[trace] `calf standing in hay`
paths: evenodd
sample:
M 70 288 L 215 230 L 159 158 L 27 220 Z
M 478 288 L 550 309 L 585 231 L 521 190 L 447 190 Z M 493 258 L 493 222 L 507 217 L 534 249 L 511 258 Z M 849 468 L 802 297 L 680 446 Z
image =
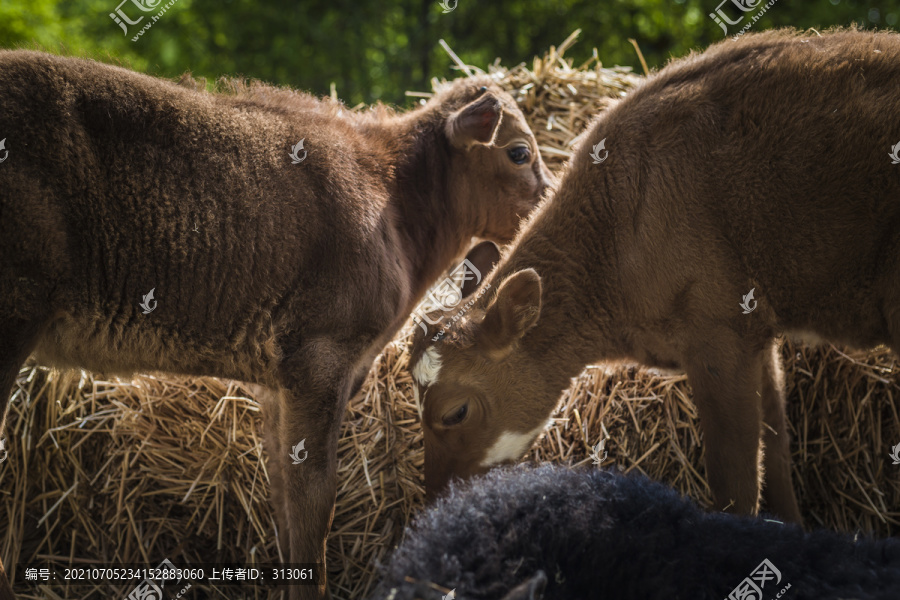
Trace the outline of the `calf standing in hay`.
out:
M 765 499 L 769 510 L 793 522 L 801 519 L 791 482 L 782 370 L 774 338 L 780 331 L 811 333 L 839 342 L 864 346 L 887 344 L 900 350 L 900 166 L 888 156 L 900 133 L 892 115 L 900 114 L 900 34 L 846 31 L 806 36 L 782 30 L 727 40 L 668 66 L 595 121 L 554 195 L 540 206 L 490 278 L 488 291 L 438 342 L 427 336 L 415 344 L 410 362 L 423 404 L 426 486 L 429 495 L 441 490 L 452 476 L 468 476 L 520 457 L 541 432 L 562 391 L 587 364 L 616 358 L 687 371 L 704 431 L 706 470 L 716 507 L 746 514 L 757 512 L 762 476 L 766 473 Z
M 463 252 L 473 235 L 510 242 L 522 218 L 536 205 L 549 180 L 533 137 L 514 101 L 487 78 L 458 81 L 412 112 L 397 115 L 385 108 L 354 114 L 336 102 L 256 84 L 232 96 L 210 94 L 95 62 L 19 51 L 0 53 L 0 135 L 8 152 L 0 173 L 0 416 L 20 365 L 34 351 L 46 363 L 120 373 L 147 370 L 228 377 L 260 384 L 273 391 L 264 401 L 273 496 L 285 558 L 292 563 L 323 563 L 336 489 L 336 453 L 340 420 L 349 399 L 359 388 L 374 358 L 402 325 L 429 285 Z M 291 586 L 291 598 L 324 596 L 324 572 L 319 586 Z M 292 448 L 304 439 L 307 456 L 299 466 L 288 460 Z M 5 577 L 0 577 L 0 599 L 13 597 Z

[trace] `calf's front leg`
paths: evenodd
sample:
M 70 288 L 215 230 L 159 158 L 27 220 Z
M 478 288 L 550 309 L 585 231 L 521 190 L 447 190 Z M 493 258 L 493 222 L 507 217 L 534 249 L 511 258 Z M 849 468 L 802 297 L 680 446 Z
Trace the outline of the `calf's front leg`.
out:
M 741 351 L 738 343 L 716 348 L 709 347 L 703 351 L 693 355 L 685 366 L 694 394 L 694 400 L 699 412 L 704 439 L 706 470 L 716 509 L 743 514 L 757 514 L 760 488 L 760 430 L 762 418 L 761 387 L 763 364 L 761 351 Z
M 283 480 L 285 469 L 284 461 L 288 459 L 289 450 L 282 447 L 279 432 L 279 425 L 282 421 L 281 406 L 283 391 L 252 384 L 245 384 L 261 404 L 264 424 L 263 442 L 266 453 L 266 466 L 270 484 L 270 501 L 274 511 L 278 545 L 281 557 L 287 559 L 289 553 L 286 534 L 287 530 L 287 507 L 285 497 L 285 488 Z
M 281 473 L 272 479 L 284 488 L 273 496 L 278 501 L 275 508 L 283 511 L 279 521 L 284 524 L 280 537 L 286 561 L 293 564 L 304 563 L 314 567 L 319 578 L 318 585 L 291 585 L 287 596 L 292 600 L 306 600 L 326 598 L 325 558 L 326 538 L 333 519 L 336 488 L 337 443 L 346 400 L 337 393 L 315 396 L 308 393 L 305 397 L 295 390 L 284 390 L 278 397 L 279 422 L 275 424 L 279 442 L 277 446 L 284 455 L 275 462 Z M 304 448 L 294 451 L 302 441 Z

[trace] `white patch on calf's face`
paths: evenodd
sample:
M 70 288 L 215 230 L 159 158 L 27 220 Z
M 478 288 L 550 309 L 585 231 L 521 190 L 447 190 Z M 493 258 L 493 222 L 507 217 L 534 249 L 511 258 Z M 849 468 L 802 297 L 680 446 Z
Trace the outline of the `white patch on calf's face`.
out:
M 531 431 L 523 433 L 508 431 L 503 432 L 496 441 L 488 450 L 485 457 L 481 462 L 481 467 L 490 467 L 506 461 L 516 460 L 522 456 L 533 442 L 548 426 L 551 422 L 547 421 Z
M 424 353 L 412 370 L 412 377 L 423 387 L 427 387 L 437 382 L 442 363 L 438 350 L 435 346 L 430 346 Z

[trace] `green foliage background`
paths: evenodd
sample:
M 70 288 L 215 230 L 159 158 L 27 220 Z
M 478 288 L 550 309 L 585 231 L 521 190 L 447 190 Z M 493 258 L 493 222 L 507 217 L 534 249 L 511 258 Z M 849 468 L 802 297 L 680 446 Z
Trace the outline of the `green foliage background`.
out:
M 708 16 L 722 0 L 459 0 L 454 11 L 444 14 L 438 0 L 179 0 L 135 43 L 130 39 L 146 21 L 131 27 L 127 37 L 109 16 L 120 0 L 0 0 L 0 48 L 28 47 L 116 62 L 150 74 L 173 78 L 186 71 L 213 79 L 221 75 L 243 75 L 327 95 L 333 81 L 341 98 L 350 104 L 380 100 L 401 105 L 409 102 L 402 93 L 407 89 L 428 90 L 431 76 L 452 77 L 449 58 L 436 42 L 442 37 L 466 62 L 484 67 L 498 57 L 509 67 L 558 44 L 577 27 L 583 30 L 580 41 L 569 53 L 578 62 L 587 59 L 595 46 L 605 65 L 622 64 L 640 66 L 628 38 L 636 38 L 651 68 L 663 66 L 668 59 L 724 38 L 722 30 Z M 752 29 L 788 26 L 804 29 L 856 23 L 861 27 L 895 28 L 900 18 L 900 0 L 778 0 Z M 144 14 L 127 0 L 122 9 L 133 19 Z

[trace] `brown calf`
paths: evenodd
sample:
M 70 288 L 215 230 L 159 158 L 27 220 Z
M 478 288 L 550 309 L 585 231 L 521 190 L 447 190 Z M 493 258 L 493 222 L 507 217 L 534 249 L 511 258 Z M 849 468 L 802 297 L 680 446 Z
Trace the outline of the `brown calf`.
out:
M 900 350 L 900 166 L 888 156 L 900 135 L 900 34 L 847 31 L 807 36 L 779 30 L 725 41 L 668 66 L 595 121 L 560 184 L 558 193 L 540 206 L 490 278 L 490 290 L 436 343 L 429 336 L 417 342 L 410 360 L 424 412 L 426 486 L 430 495 L 444 487 L 451 476 L 470 476 L 498 463 L 520 458 L 544 427 L 562 391 L 586 364 L 612 358 L 687 371 L 705 435 L 707 475 L 717 507 L 743 513 L 756 512 L 763 471 L 768 482 L 763 493 L 769 509 L 790 520 L 801 520 L 791 483 L 781 364 L 773 339 L 780 332 L 812 333 L 838 342 L 866 346 L 886 344 Z M 605 139 L 608 152 L 594 149 Z
M 400 327 L 431 282 L 464 251 L 474 235 L 508 242 L 549 183 L 533 136 L 513 100 L 487 78 L 458 81 L 412 112 L 398 115 L 385 108 L 354 114 L 339 103 L 255 84 L 232 95 L 210 94 L 95 62 L 17 51 L 0 53 L 0 132 L 7 154 L 0 171 L 0 416 L 20 365 L 36 349 L 39 361 L 117 373 L 152 370 L 234 378 L 265 386 L 266 442 L 282 547 L 290 563 L 324 563 L 324 550 L 336 489 L 336 450 L 341 416 L 379 351 Z M 321 587 L 292 586 L 291 597 L 324 595 Z M 288 460 L 293 447 L 305 440 L 301 464 Z

